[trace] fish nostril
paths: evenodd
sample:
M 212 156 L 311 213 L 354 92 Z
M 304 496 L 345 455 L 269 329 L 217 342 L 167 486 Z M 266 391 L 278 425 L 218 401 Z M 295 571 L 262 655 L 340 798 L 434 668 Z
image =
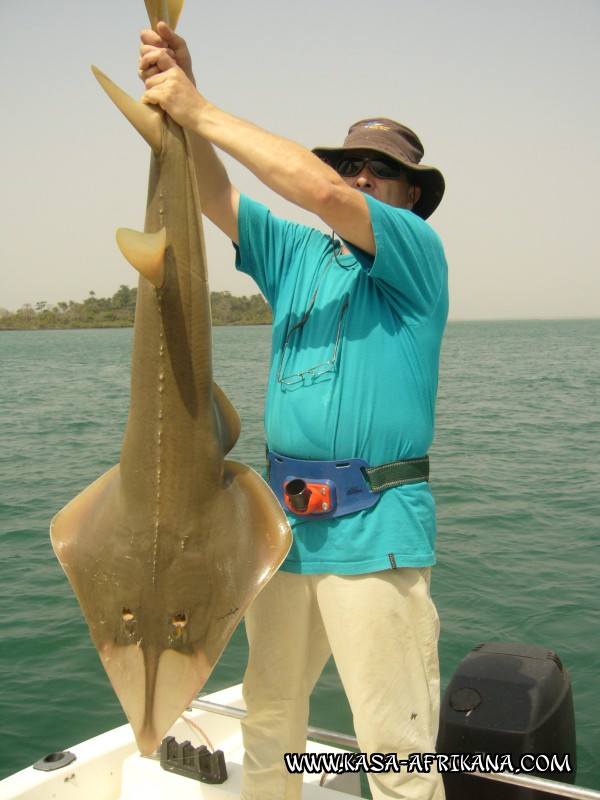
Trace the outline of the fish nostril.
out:
M 185 628 L 187 624 L 187 617 L 185 613 L 178 613 L 173 615 L 172 620 L 172 624 L 175 629 L 175 637 L 178 638 L 182 636 Z
M 187 623 L 187 618 L 185 613 L 179 613 L 172 616 L 172 624 L 177 628 L 181 629 L 185 627 Z

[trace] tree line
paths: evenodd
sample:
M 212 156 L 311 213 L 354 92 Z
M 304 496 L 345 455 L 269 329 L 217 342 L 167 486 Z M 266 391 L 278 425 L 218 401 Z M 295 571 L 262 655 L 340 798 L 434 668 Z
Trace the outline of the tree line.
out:
M 44 301 L 23 305 L 17 312 L 10 312 L 5 309 L 0 309 L 0 330 L 62 329 L 131 327 L 134 323 L 135 308 L 137 289 L 121 285 L 118 291 L 110 298 L 99 298 L 92 290 L 83 302 L 64 301 L 51 305 Z M 211 292 L 211 303 L 212 321 L 214 326 L 233 325 L 254 325 L 271 324 L 272 319 L 271 309 L 261 294 L 238 297 L 226 292 Z

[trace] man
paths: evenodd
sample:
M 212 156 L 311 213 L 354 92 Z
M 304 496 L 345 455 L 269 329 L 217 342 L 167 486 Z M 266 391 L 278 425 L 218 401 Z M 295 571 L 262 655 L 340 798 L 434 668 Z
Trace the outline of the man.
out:
M 143 31 L 139 74 L 146 82 L 145 102 L 159 104 L 191 134 L 203 213 L 237 244 L 237 268 L 253 276 L 274 310 L 273 345 L 265 418 L 272 486 L 290 517 L 295 539 L 288 558 L 245 615 L 250 652 L 243 690 L 249 713 L 244 726 L 244 800 L 292 800 L 300 797 L 302 776 L 287 773 L 283 754 L 305 750 L 309 694 L 332 652 L 352 709 L 356 733 L 362 752 L 394 754 L 399 762 L 415 752 L 434 752 L 439 707 L 438 618 L 429 593 L 429 572 L 434 561 L 435 509 L 427 478 L 427 451 L 432 439 L 440 345 L 447 314 L 447 268 L 439 238 L 424 221 L 441 200 L 445 183 L 439 170 L 419 164 L 423 147 L 414 132 L 388 119 L 363 120 L 352 127 L 342 147 L 310 151 L 215 108 L 195 88 L 186 43 L 160 22 L 157 33 Z M 279 195 L 319 216 L 335 233 L 331 236 L 277 218 L 233 188 L 213 145 L 232 155 Z M 403 770 L 368 774 L 373 798 L 442 799 L 442 780 L 435 770 L 421 774 Z M 365 464 L 382 469 L 364 473 Z

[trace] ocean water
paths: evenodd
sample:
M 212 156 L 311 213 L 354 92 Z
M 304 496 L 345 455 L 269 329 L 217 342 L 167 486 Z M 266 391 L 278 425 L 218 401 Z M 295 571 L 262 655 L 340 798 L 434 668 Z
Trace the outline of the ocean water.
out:
M 460 661 L 478 643 L 492 641 L 522 642 L 555 649 L 569 670 L 573 684 L 578 742 L 577 784 L 600 790 L 600 367 L 600 320 L 578 321 L 484 322 L 449 323 L 443 350 L 436 437 L 432 451 L 432 483 L 439 505 L 438 564 L 434 570 L 432 588 L 442 622 L 440 653 L 444 687 Z M 48 533 L 50 519 L 64 504 L 118 460 L 128 407 L 131 330 L 0 332 L 0 470 L 0 778 L 42 757 L 124 722 L 124 716 L 106 678 L 69 585 L 51 549 Z M 270 331 L 267 327 L 217 328 L 214 333 L 215 376 L 241 413 L 244 429 L 233 456 L 260 470 L 263 453 L 262 414 Z M 351 732 L 351 718 L 335 669 L 328 665 L 314 695 L 311 716 L 313 724 Z M 239 627 L 205 688 L 212 691 L 242 679 L 246 654 L 243 625 Z

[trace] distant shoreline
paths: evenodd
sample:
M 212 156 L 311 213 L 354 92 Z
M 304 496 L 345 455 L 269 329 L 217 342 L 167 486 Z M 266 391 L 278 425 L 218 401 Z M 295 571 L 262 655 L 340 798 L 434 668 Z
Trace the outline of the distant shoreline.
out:
M 3 326 L 0 321 L 0 332 L 39 331 L 59 331 L 106 330 L 133 329 L 134 325 L 132 324 L 112 325 L 108 324 L 104 325 L 66 326 L 49 326 L 15 327 Z M 256 326 L 269 326 L 273 322 L 247 322 L 243 321 L 226 323 L 212 321 L 212 327 L 233 327 Z
M 79 303 L 73 301 L 61 302 L 51 306 L 45 302 L 23 305 L 16 313 L 0 309 L 0 331 L 29 330 L 72 330 L 129 328 L 134 326 L 135 309 L 137 290 L 122 285 L 112 298 L 98 298 L 92 291 L 87 299 Z M 214 327 L 254 325 L 268 325 L 272 323 L 272 312 L 264 297 L 260 294 L 238 297 L 226 292 L 210 292 L 212 323 Z

